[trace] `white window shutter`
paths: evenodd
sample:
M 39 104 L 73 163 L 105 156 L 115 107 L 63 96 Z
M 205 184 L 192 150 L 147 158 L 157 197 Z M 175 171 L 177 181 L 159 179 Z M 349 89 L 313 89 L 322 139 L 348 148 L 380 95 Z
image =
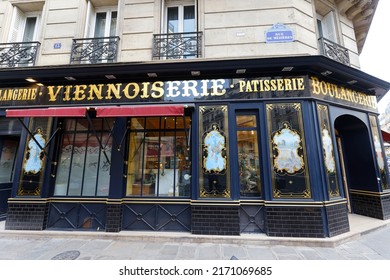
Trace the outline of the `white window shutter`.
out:
M 337 43 L 338 42 L 336 30 L 335 19 L 333 11 L 332 11 L 323 17 L 322 23 L 323 31 L 323 36 L 327 39 L 329 40 Z
M 90 38 L 94 37 L 94 29 L 96 17 L 96 12 L 94 7 L 91 2 L 92 1 L 88 1 L 87 12 L 85 29 L 84 33 L 84 37 L 86 38 Z
M 10 34 L 9 35 L 9 42 L 18 42 L 22 41 L 23 36 L 23 32 L 26 19 L 25 15 L 24 14 L 18 7 L 14 6 L 13 11 Z

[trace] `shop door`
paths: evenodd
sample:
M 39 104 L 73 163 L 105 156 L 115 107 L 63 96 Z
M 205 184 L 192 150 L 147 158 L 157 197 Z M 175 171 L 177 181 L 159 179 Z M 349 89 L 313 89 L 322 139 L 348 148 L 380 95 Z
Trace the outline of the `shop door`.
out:
M 232 178 L 238 178 L 232 182 L 232 191 L 239 194 L 240 202 L 240 228 L 241 232 L 265 232 L 264 219 L 264 205 L 254 203 L 248 203 L 249 201 L 261 199 L 262 195 L 261 180 L 261 172 L 260 163 L 261 159 L 259 130 L 259 118 L 256 110 L 237 110 L 235 113 L 236 141 L 231 148 L 237 152 L 237 162 L 238 168 L 232 168 Z
M 19 143 L 19 137 L 2 137 L 0 140 L 0 201 L 0 221 L 4 217 L 7 211 L 8 205 L 8 199 L 11 195 L 12 185 L 14 175 L 15 163 L 16 156 Z
M 351 115 L 342 115 L 335 120 L 334 127 L 336 131 L 340 167 L 343 177 L 343 181 L 345 197 L 348 201 L 349 209 L 350 213 L 354 213 L 354 202 L 352 192 L 373 192 L 378 191 L 378 185 L 375 167 L 375 163 L 373 155 L 368 128 L 361 120 Z

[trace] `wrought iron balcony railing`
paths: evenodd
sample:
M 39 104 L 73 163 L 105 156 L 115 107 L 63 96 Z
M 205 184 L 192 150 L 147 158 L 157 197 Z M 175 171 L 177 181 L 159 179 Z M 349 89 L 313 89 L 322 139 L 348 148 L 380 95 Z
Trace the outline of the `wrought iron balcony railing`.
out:
M 116 62 L 117 56 L 119 37 L 115 36 L 116 37 L 85 38 L 83 39 L 73 39 L 73 41 L 71 53 L 70 64 L 90 64 L 105 63 Z
M 188 32 L 186 33 L 158 34 L 154 34 L 153 53 L 153 59 L 179 59 L 198 58 L 202 56 L 202 40 L 203 32 Z
M 34 66 L 36 61 L 37 53 L 41 42 L 17 42 L 13 43 L 4 43 L 0 44 L 0 68 L 10 68 L 30 66 Z
M 327 39 L 322 37 L 323 38 L 319 38 L 320 46 L 322 55 L 349 66 L 350 65 L 350 61 L 348 49 L 338 44 Z

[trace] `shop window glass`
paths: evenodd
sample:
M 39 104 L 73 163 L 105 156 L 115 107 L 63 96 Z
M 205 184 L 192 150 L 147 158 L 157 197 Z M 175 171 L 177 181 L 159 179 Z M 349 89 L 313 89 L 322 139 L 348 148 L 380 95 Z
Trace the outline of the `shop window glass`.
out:
M 186 197 L 190 196 L 191 176 L 191 167 L 190 152 L 188 142 L 190 123 L 190 119 L 181 117 L 150 117 L 148 118 L 134 118 L 130 119 L 131 127 L 129 142 L 128 169 L 126 195 L 133 196 Z
M 240 192 L 240 197 L 249 197 L 260 196 L 261 185 L 260 180 L 260 176 L 259 153 L 256 115 L 236 115 L 237 137 L 238 161 L 239 170 Z
M 330 129 L 328 111 L 328 106 L 319 104 L 317 106 L 317 111 L 318 113 L 321 133 L 321 137 L 323 150 L 324 164 L 326 172 L 326 177 L 328 188 L 329 197 L 331 198 L 340 196 L 340 192 L 338 180 L 338 174 L 336 168 L 336 164 L 334 148 L 334 144 L 332 138 L 332 134 Z
M 93 128 L 86 119 L 66 119 L 60 147 L 57 171 L 54 195 L 69 196 L 108 196 L 109 188 L 109 173 L 111 156 L 112 140 L 110 133 L 110 128 L 113 124 L 113 119 L 92 119 Z M 101 142 L 104 149 L 100 145 Z
M 229 165 L 228 120 L 227 116 L 228 108 L 225 104 L 218 106 L 199 106 L 199 133 L 200 137 L 199 141 L 200 145 L 199 149 L 200 153 L 199 157 L 200 159 L 199 164 L 200 176 L 199 180 L 200 192 L 200 197 L 215 198 L 229 198 L 231 195 L 229 175 Z
M 380 179 L 382 186 L 383 190 L 388 190 L 389 188 L 387 179 L 386 168 L 387 163 L 384 151 L 382 148 L 381 140 L 379 132 L 379 128 L 378 124 L 377 119 L 375 116 L 371 115 L 369 117 L 371 129 L 373 140 L 374 147 L 377 163 L 380 175 Z
M 1 152 L 0 159 L 0 183 L 9 183 L 13 181 L 14 170 L 15 164 L 15 160 L 19 143 L 19 140 L 16 138 L 4 138 L 4 140 L 0 141 Z
M 306 151 L 302 115 L 300 103 L 277 103 L 266 105 L 270 147 L 271 147 L 270 156 L 272 167 L 272 172 L 273 198 L 311 198 L 311 191 L 309 183 L 309 177 L 306 159 Z

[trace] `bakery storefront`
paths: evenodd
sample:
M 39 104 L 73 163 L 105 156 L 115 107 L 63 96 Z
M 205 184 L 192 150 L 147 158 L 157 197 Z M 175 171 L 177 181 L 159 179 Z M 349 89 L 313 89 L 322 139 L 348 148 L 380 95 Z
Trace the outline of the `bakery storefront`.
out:
M 264 233 L 271 236 L 330 237 L 349 231 L 348 212 L 387 220 L 390 216 L 390 199 L 389 178 L 382 137 L 377 118 L 377 101 L 390 89 L 390 84 L 360 71 L 320 56 L 307 57 L 176 63 L 172 62 L 144 64 L 80 66 L 51 69 L 37 68 L 8 74 L 14 86 L 1 82 L 0 94 L 1 196 L 1 208 L 6 215 L 6 229 L 35 230 L 86 230 L 116 232 L 127 230 L 154 231 L 182 231 L 197 234 L 236 235 L 243 233 Z M 44 84 L 23 85 L 21 77 L 27 75 Z M 64 76 L 75 78 L 65 80 Z

